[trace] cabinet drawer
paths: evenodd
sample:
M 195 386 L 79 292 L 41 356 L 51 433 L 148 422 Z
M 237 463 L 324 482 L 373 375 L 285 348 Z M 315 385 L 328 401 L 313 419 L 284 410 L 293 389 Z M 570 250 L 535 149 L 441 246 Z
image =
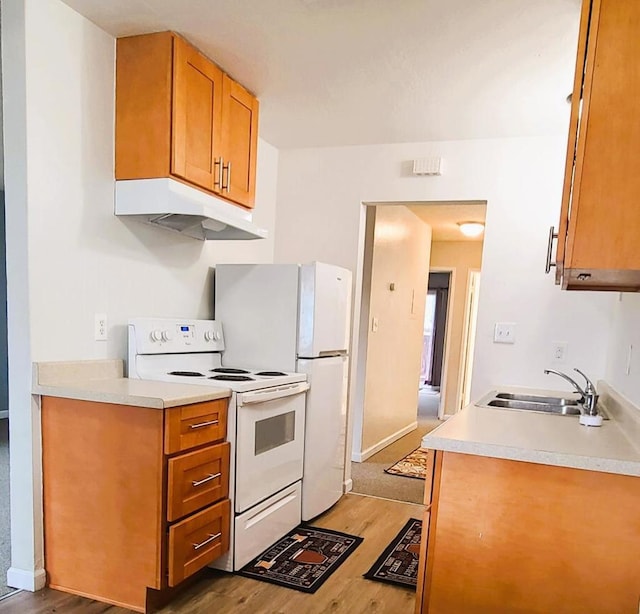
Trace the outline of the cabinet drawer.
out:
M 173 408 L 166 410 L 165 439 L 165 454 L 173 454 L 198 446 L 224 440 L 226 435 L 227 411 L 228 399 L 219 399 L 219 400 Z
M 168 583 L 170 587 L 175 586 L 226 552 L 229 548 L 230 516 L 230 501 L 227 499 L 215 505 L 191 516 L 169 528 L 168 547 Z
M 217 501 L 228 497 L 229 487 L 229 465 L 230 443 L 223 443 L 195 451 L 169 459 L 168 464 L 168 478 L 167 521 L 173 521 Z

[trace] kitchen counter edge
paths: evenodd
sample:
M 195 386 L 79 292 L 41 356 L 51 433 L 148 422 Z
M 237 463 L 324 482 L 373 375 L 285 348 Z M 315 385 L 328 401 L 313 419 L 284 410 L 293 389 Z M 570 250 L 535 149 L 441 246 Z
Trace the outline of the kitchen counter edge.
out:
M 605 429 L 580 426 L 571 418 L 483 407 L 471 404 L 422 438 L 421 448 L 526 462 L 640 477 L 640 448 L 638 437 L 640 430 L 640 412 L 614 390 L 600 382 L 598 386 L 603 388 L 603 398 L 606 410 L 612 419 Z M 589 437 L 591 441 L 578 441 L 581 436 Z M 589 430 L 572 432 L 572 427 Z M 544 438 L 544 429 L 548 431 L 548 439 Z M 536 426 L 542 428 L 536 433 Z
M 210 388 L 201 386 L 148 380 L 130 379 L 123 377 L 123 361 L 117 360 L 34 363 L 32 393 L 36 395 L 157 409 L 164 409 L 231 397 L 231 390 L 227 388 Z

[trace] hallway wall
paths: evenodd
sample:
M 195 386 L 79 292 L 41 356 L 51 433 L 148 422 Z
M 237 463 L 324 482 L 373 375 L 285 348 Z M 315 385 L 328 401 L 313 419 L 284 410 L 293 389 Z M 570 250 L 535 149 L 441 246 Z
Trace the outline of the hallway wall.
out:
M 369 296 L 362 299 L 368 301 L 369 318 L 365 383 L 361 433 L 354 431 L 354 460 L 363 460 L 416 427 L 417 409 L 417 396 L 420 370 L 426 287 L 432 229 L 405 206 L 376 206 Z

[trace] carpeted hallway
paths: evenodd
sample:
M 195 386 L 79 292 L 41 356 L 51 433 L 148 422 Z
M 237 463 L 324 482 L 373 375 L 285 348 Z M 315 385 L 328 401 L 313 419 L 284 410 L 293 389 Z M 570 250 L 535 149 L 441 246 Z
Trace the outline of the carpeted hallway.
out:
M 419 396 L 418 419 L 418 428 L 361 463 L 351 462 L 353 486 L 353 492 L 363 494 L 414 503 L 422 503 L 425 482 L 418 479 L 387 474 L 384 470 L 420 446 L 421 440 L 423 436 L 441 424 L 437 418 L 437 414 L 440 395 L 422 389 Z

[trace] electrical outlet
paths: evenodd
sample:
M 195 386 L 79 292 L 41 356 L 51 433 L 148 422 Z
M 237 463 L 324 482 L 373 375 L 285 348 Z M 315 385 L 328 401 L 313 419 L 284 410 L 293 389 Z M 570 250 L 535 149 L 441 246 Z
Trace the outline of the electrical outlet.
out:
M 515 336 L 516 324 L 503 322 L 504 323 L 496 323 L 494 333 L 494 343 L 515 344 Z
M 107 327 L 107 315 L 104 313 L 96 313 L 94 316 L 94 339 L 97 341 L 106 341 L 108 336 Z
M 554 342 L 552 345 L 552 361 L 555 363 L 565 363 L 567 358 L 568 348 L 568 343 L 564 342 Z

